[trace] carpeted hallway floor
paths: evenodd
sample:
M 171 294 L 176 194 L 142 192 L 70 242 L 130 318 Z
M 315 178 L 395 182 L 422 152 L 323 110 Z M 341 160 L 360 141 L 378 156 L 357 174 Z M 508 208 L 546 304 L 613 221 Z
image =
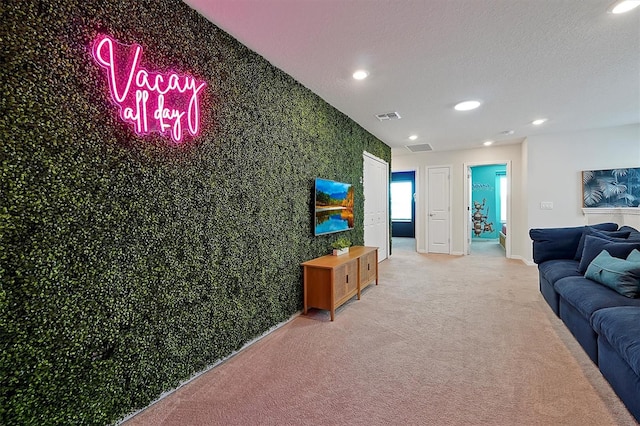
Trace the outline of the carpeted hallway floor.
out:
M 505 250 L 500 244 L 498 240 L 473 240 L 471 244 L 470 251 L 470 255 L 501 257 L 506 257 Z
M 410 247 L 394 247 L 393 255 L 379 265 L 380 285 L 367 287 L 360 301 L 353 299 L 337 310 L 335 321 L 330 323 L 328 312 L 313 309 L 307 317 L 300 315 L 223 363 L 184 386 L 128 421 L 126 425 L 602 425 L 632 425 L 636 423 L 574 339 L 543 301 L 538 290 L 537 269 L 503 257 L 430 255 L 419 254 Z

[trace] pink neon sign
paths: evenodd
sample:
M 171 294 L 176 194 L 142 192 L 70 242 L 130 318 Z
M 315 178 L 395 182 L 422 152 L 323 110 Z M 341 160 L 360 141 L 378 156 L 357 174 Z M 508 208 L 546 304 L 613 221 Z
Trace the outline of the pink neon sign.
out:
M 198 135 L 200 124 L 200 115 L 199 96 L 206 83 L 185 74 L 152 72 L 140 66 L 142 54 L 142 46 L 135 44 L 130 46 L 119 43 L 107 35 L 100 35 L 94 42 L 92 52 L 94 58 L 98 64 L 106 70 L 112 100 L 120 109 L 120 119 L 133 125 L 136 133 L 143 136 L 155 131 L 165 135 L 169 132 L 174 143 L 181 143 L 185 128 L 193 136 Z

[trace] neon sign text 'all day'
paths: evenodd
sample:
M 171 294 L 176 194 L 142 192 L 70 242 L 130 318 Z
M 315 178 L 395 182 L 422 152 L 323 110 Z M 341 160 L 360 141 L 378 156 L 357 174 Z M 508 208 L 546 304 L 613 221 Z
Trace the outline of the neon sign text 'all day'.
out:
M 136 133 L 143 136 L 155 131 L 165 135 L 169 134 L 175 143 L 181 143 L 185 128 L 193 137 L 198 134 L 200 126 L 200 113 L 199 96 L 206 84 L 188 75 L 174 72 L 165 73 L 153 72 L 140 66 L 143 48 L 139 45 L 123 45 L 106 35 L 101 35 L 94 42 L 92 52 L 94 58 L 99 65 L 106 70 L 112 100 L 120 109 L 120 119 L 133 125 Z

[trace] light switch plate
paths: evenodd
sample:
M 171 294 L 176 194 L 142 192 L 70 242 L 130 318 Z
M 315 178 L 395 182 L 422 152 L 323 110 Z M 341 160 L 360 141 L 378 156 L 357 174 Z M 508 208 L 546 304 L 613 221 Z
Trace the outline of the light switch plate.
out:
M 540 209 L 543 210 L 552 210 L 553 208 L 553 202 L 545 201 L 540 203 Z

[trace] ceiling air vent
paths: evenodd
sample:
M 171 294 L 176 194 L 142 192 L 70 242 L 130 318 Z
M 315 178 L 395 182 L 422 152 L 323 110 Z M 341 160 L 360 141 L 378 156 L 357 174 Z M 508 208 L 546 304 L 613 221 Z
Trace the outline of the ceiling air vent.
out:
M 405 147 L 412 152 L 425 152 L 432 151 L 433 149 L 431 145 L 427 143 L 425 144 L 409 145 Z
M 376 117 L 381 121 L 400 119 L 401 117 L 398 112 L 387 112 L 389 113 L 377 114 Z

